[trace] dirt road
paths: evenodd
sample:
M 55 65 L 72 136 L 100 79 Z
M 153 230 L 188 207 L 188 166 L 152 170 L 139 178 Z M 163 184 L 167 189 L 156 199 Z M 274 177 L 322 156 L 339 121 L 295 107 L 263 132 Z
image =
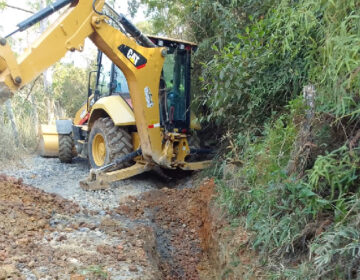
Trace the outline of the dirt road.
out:
M 71 165 L 62 164 L 56 159 L 47 159 L 34 156 L 23 160 L 21 167 L 4 169 L 0 172 L 7 175 L 0 177 L 0 279 L 155 279 L 214 279 L 209 273 L 209 264 L 204 249 L 204 239 L 208 234 L 207 208 L 213 194 L 214 184 L 211 180 L 205 181 L 197 188 L 192 187 L 192 178 L 188 177 L 176 182 L 165 183 L 154 176 L 146 175 L 116 183 L 110 190 L 100 191 L 82 191 L 77 182 L 87 176 L 88 168 L 86 161 L 77 158 Z

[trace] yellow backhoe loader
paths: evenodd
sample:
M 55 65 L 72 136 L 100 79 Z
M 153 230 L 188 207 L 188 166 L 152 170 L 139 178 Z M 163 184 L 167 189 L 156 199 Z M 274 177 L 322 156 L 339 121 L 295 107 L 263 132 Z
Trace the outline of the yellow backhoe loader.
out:
M 17 90 L 30 82 L 43 71 L 64 56 L 67 51 L 83 51 L 85 38 L 90 38 L 100 51 L 98 57 L 98 70 L 89 74 L 89 86 L 87 103 L 77 112 L 74 120 L 57 120 L 56 126 L 47 131 L 45 126 L 43 146 L 44 153 L 59 155 L 60 161 L 69 162 L 76 153 L 88 158 L 92 167 L 89 178 L 80 184 L 84 189 L 95 189 L 104 188 L 111 182 L 127 178 L 158 167 L 170 169 L 199 170 L 209 165 L 209 161 L 188 161 L 192 154 L 209 153 L 207 149 L 190 149 L 188 139 L 191 126 L 190 101 L 190 83 L 191 53 L 196 49 L 196 45 L 188 42 L 156 37 L 147 37 L 122 15 L 117 13 L 103 0 L 59 0 L 18 25 L 19 29 L 4 38 L 0 38 L 0 102 L 12 96 Z M 62 8 L 62 14 L 20 57 L 16 58 L 5 38 L 18 31 L 24 30 Z M 101 72 L 104 57 L 109 58 L 110 71 L 106 73 Z M 96 80 L 94 88 L 91 87 L 93 78 Z

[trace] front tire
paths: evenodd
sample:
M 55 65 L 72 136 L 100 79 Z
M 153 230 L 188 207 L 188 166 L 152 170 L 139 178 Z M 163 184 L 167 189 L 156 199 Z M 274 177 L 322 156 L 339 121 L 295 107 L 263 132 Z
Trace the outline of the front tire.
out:
M 60 162 L 65 163 L 71 163 L 72 161 L 73 155 L 74 143 L 73 139 L 71 135 L 59 135 L 59 156 Z
M 118 126 L 115 126 L 113 122 L 110 118 L 98 118 L 95 122 L 92 128 L 89 136 L 88 149 L 89 161 L 92 168 L 99 168 L 105 165 L 112 163 L 115 159 L 131 153 L 133 149 L 132 144 L 132 140 L 130 134 L 124 129 Z M 118 167 L 123 168 L 129 166 L 129 162 L 125 162 Z

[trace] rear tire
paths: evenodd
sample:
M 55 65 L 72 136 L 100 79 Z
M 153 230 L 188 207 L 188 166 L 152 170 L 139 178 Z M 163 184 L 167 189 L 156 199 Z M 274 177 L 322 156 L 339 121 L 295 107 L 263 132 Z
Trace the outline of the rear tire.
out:
M 89 161 L 92 168 L 99 168 L 105 165 L 112 163 L 116 159 L 132 152 L 133 150 L 132 140 L 131 136 L 126 130 L 121 127 L 114 125 L 113 121 L 109 118 L 100 118 L 96 120 L 92 128 L 89 136 L 88 149 Z M 119 166 L 119 168 L 127 167 L 130 165 L 128 161 Z
M 62 163 L 70 163 L 72 162 L 73 154 L 74 143 L 73 139 L 71 135 L 59 135 L 59 158 Z

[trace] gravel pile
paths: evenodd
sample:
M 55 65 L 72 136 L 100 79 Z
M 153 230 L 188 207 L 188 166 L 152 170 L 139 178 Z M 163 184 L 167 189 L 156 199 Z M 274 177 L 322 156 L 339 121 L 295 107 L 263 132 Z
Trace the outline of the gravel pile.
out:
M 136 196 L 144 192 L 156 188 L 159 183 L 154 181 L 145 174 L 140 178 L 134 178 L 114 183 L 111 188 L 107 190 L 91 191 L 85 191 L 80 188 L 79 183 L 80 180 L 87 178 L 90 168 L 87 160 L 80 158 L 75 158 L 71 164 L 66 164 L 62 163 L 56 158 L 44 158 L 39 156 L 35 156 L 24 159 L 21 167 L 1 170 L 1 173 L 18 178 L 22 178 L 25 183 L 34 186 L 47 192 L 61 195 L 62 197 L 70 200 L 89 210 L 96 211 L 103 211 L 115 208 L 129 195 Z

